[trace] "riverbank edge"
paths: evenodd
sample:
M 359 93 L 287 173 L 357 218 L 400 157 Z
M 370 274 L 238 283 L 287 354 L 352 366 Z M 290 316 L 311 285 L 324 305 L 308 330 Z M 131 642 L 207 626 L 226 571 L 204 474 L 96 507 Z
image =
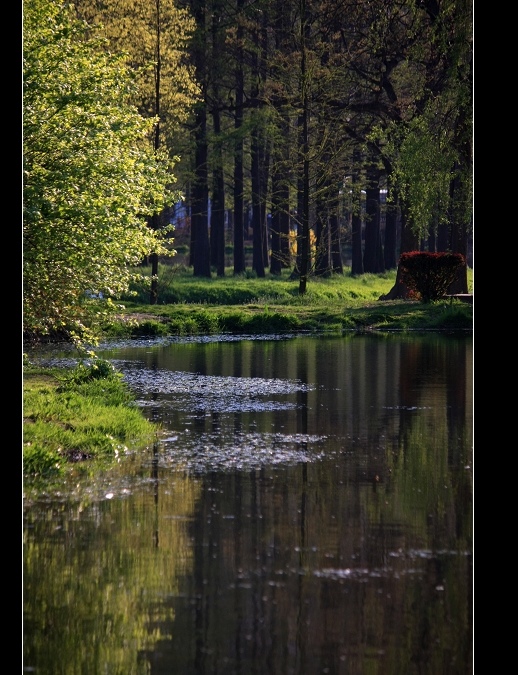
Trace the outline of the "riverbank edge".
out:
M 418 302 L 396 301 L 350 309 L 323 310 L 318 307 L 280 307 L 248 306 L 242 309 L 239 323 L 240 331 L 221 329 L 220 333 L 244 334 L 308 334 L 392 333 L 411 334 L 434 332 L 451 334 L 460 333 L 469 333 L 473 331 L 473 305 L 450 300 L 427 305 Z M 103 335 L 103 339 L 143 336 L 153 337 L 175 334 L 169 332 L 173 326 L 180 330 L 179 317 L 192 316 L 201 307 L 182 305 L 181 308 L 159 306 L 147 307 L 142 312 L 142 306 L 129 307 L 109 324 Z M 48 456 L 43 449 L 40 465 L 33 463 L 31 473 L 22 472 L 26 477 L 64 472 L 72 462 L 65 458 L 77 458 L 72 441 L 70 446 L 60 450 L 61 461 L 57 464 L 51 441 L 54 431 L 55 420 L 48 419 L 48 440 L 44 430 L 39 440 L 42 448 L 49 447 Z M 59 396 L 57 381 L 53 382 L 51 369 L 41 368 L 33 372 L 26 365 L 23 370 L 23 398 L 39 389 L 42 395 L 49 397 Z M 213 312 L 219 321 L 209 324 L 213 330 L 195 333 L 201 337 L 213 333 L 214 328 L 225 328 L 225 315 L 234 322 L 240 308 L 228 307 L 226 315 L 221 306 L 203 306 L 204 320 Z M 23 412 L 23 448 L 27 449 L 26 438 L 27 425 L 35 422 Z M 124 434 L 114 428 L 106 433 L 124 443 Z M 152 433 L 145 443 L 136 447 L 135 451 L 149 447 Z M 127 405 L 128 416 L 135 413 L 134 405 L 130 401 Z M 89 402 L 85 399 L 83 415 L 88 416 L 90 407 Z M 94 456 L 94 452 L 82 451 L 86 461 Z M 38 419 L 41 428 L 45 428 L 45 419 Z M 190 324 L 191 330 L 197 326 Z M 102 405 L 102 401 L 95 402 Z

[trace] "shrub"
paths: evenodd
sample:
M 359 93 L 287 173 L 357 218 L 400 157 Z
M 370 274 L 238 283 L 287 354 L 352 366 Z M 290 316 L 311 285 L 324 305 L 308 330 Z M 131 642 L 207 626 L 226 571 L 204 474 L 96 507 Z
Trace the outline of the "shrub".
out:
M 122 374 L 118 373 L 112 363 L 107 360 L 94 358 L 89 362 L 84 362 L 77 364 L 75 368 L 68 373 L 64 380 L 64 387 L 59 387 L 62 389 L 68 386 L 75 386 L 91 382 L 97 380 L 122 378 Z
M 457 271 L 466 264 L 464 256 L 459 253 L 442 252 L 438 253 L 413 251 L 401 254 L 399 261 L 399 265 L 401 273 L 401 281 L 408 287 L 410 291 L 417 294 L 421 301 L 425 303 L 440 299 L 447 293 L 448 288 L 455 279 Z

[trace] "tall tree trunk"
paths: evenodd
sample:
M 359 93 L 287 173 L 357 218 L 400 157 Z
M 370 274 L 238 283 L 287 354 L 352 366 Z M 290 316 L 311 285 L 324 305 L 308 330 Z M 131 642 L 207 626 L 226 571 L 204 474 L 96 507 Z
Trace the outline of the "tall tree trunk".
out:
M 365 246 L 363 263 L 365 273 L 379 273 L 384 271 L 384 266 L 382 252 L 380 226 L 380 203 L 379 172 L 377 169 L 369 168 L 367 177 L 366 198 Z
M 331 272 L 338 274 L 343 274 L 343 266 L 341 240 L 339 215 L 338 211 L 339 203 L 339 196 L 337 191 L 335 191 L 334 196 L 330 200 L 330 212 L 329 216 L 330 238 L 331 240 L 330 245 L 331 249 L 330 253 L 331 257 Z
M 206 133 L 206 108 L 205 103 L 201 103 L 198 108 L 196 118 L 195 140 L 196 144 L 194 176 L 192 190 L 192 209 L 191 224 L 194 245 L 193 256 L 193 275 L 200 277 L 211 277 L 210 260 L 210 247 L 208 225 L 208 172 L 207 167 L 208 151 Z
M 387 203 L 386 206 L 384 248 L 384 259 L 385 269 L 389 270 L 397 268 L 397 228 L 399 216 L 399 207 L 397 203 Z
M 210 260 L 210 251 L 208 213 L 208 199 L 209 195 L 208 180 L 207 104 L 206 65 L 205 45 L 206 39 L 205 19 L 206 13 L 205 0 L 191 0 L 191 9 L 196 22 L 196 34 L 193 44 L 193 57 L 195 65 L 197 80 L 201 87 L 203 100 L 196 104 L 195 113 L 194 139 L 195 143 L 194 174 L 192 185 L 191 234 L 193 266 L 193 276 L 206 277 L 211 277 Z
M 289 201 L 290 194 L 289 187 L 287 144 L 282 141 L 288 137 L 288 121 L 283 117 L 281 139 L 273 145 L 272 151 L 273 153 L 271 187 L 272 216 L 271 221 L 271 244 L 270 273 L 279 275 L 282 269 L 290 267 L 290 253 L 289 244 L 290 224 Z
M 260 96 L 266 75 L 265 67 L 266 53 L 266 40 L 265 13 L 261 13 L 260 25 L 255 25 L 252 33 L 254 46 L 251 57 L 253 85 L 250 98 L 254 116 L 251 145 L 252 216 L 253 242 L 253 268 L 259 278 L 265 277 L 265 267 L 267 263 L 266 204 L 266 195 L 268 175 L 266 144 L 266 136 L 262 128 L 261 111 L 262 104 Z
M 270 267 L 270 273 L 274 275 L 280 275 L 282 270 L 281 249 L 281 214 L 283 206 L 282 201 L 282 177 L 280 162 L 274 157 L 272 169 L 271 194 L 272 213 L 271 214 L 271 244 Z
M 268 188 L 270 165 L 270 160 L 269 145 L 266 139 L 263 142 L 262 158 L 260 168 L 260 210 L 262 234 L 263 257 L 264 265 L 268 267 L 269 261 L 269 238 L 270 234 L 268 224 L 267 200 L 268 194 Z
M 252 191 L 252 221 L 253 243 L 253 269 L 256 273 L 257 277 L 261 278 L 265 276 L 265 261 L 263 257 L 263 225 L 261 221 L 261 191 L 260 160 L 260 148 L 259 133 L 256 127 L 252 133 L 251 146 L 251 169 Z
M 225 230 L 224 189 L 224 179 L 221 152 L 220 146 L 214 147 L 215 161 L 215 166 L 213 172 L 213 185 L 210 224 L 210 237 L 211 265 L 215 267 L 217 272 L 218 277 L 225 277 Z
M 216 267 L 217 277 L 225 277 L 225 192 L 223 166 L 223 156 L 221 138 L 221 123 L 220 108 L 222 104 L 220 100 L 220 74 L 222 67 L 222 56 L 224 49 L 224 33 L 220 26 L 221 16 L 221 7 L 218 1 L 214 0 L 211 26 L 212 42 L 211 77 L 213 97 L 212 117 L 213 121 L 214 141 L 212 145 L 213 149 L 213 182 L 210 225 L 210 236 L 211 266 Z
M 282 269 L 290 267 L 290 188 L 291 168 L 289 163 L 290 141 L 290 116 L 282 102 L 282 96 L 273 93 L 272 100 L 279 122 L 278 135 L 271 145 L 272 162 L 271 193 L 272 214 L 271 223 L 271 249 L 270 270 L 271 274 L 280 274 Z M 274 36 L 276 53 L 283 55 L 290 51 L 291 29 L 291 7 L 283 0 L 275 0 L 274 9 Z M 272 73 L 273 79 L 282 79 L 282 59 L 273 58 L 272 63 Z
M 418 237 L 411 229 L 408 219 L 408 210 L 405 201 L 400 198 L 401 228 L 401 253 L 418 250 L 418 246 L 419 242 Z M 409 289 L 401 280 L 401 271 L 398 264 L 395 284 L 387 294 L 381 296 L 378 300 L 384 300 L 405 299 L 410 297 Z
M 237 0 L 237 31 L 238 55 L 235 73 L 236 99 L 234 122 L 236 134 L 234 157 L 234 213 L 233 217 L 234 225 L 233 240 L 234 248 L 233 257 L 234 261 L 233 272 L 235 276 L 245 273 L 244 230 L 244 184 L 243 141 L 241 133 L 243 122 L 244 78 L 244 57 L 242 45 L 243 39 L 243 26 L 240 20 L 244 9 L 244 0 Z
M 450 221 L 451 239 L 450 250 L 455 253 L 461 253 L 467 261 L 468 247 L 468 242 L 467 223 L 463 217 L 464 209 L 458 207 L 462 203 L 464 198 L 462 180 L 456 165 L 454 176 L 451 181 L 450 186 L 450 192 L 451 216 Z M 458 270 L 455 280 L 448 289 L 448 293 L 453 294 L 459 294 L 468 293 L 467 270 L 467 262 Z
M 158 0 L 157 8 L 156 39 L 156 54 L 154 104 L 155 106 L 155 114 L 159 119 L 160 115 L 161 73 L 161 46 L 160 11 L 160 5 Z M 152 252 L 150 256 L 151 269 L 150 305 L 154 305 L 158 303 L 158 265 L 159 261 L 157 252 Z M 160 130 L 160 123 L 157 123 L 154 136 L 154 148 L 157 152 L 161 144 Z M 154 213 L 151 219 L 151 226 L 153 230 L 158 230 L 160 226 L 160 221 L 159 214 Z
M 306 44 L 308 25 L 306 10 L 306 0 L 301 0 L 301 72 L 302 116 L 302 165 L 303 169 L 302 176 L 302 212 L 300 220 L 301 225 L 300 242 L 300 264 L 299 295 L 305 295 L 307 288 L 307 283 L 310 266 L 309 197 L 310 186 L 309 173 L 309 109 L 306 55 Z
M 328 199 L 327 190 L 322 189 L 316 201 L 315 236 L 315 245 L 316 249 L 315 260 L 315 275 L 320 276 L 328 276 L 330 273 L 330 247 L 328 203 Z
M 362 229 L 362 219 L 361 214 L 362 212 L 361 193 L 359 189 L 359 168 L 360 155 L 358 151 L 354 151 L 353 156 L 353 166 L 351 178 L 352 182 L 352 202 L 353 204 L 351 218 L 352 263 L 351 270 L 352 275 L 360 275 L 364 273 L 363 260 Z

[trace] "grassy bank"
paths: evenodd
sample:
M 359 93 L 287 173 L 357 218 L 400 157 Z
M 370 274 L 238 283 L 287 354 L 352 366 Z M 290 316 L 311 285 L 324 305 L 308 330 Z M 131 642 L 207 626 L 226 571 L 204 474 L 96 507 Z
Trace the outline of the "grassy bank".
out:
M 82 467 L 85 471 L 97 467 L 104 462 L 110 463 L 129 449 L 143 446 L 153 440 L 158 429 L 144 418 L 140 409 L 135 406 L 133 396 L 121 378 L 108 362 L 95 359 L 91 363 L 78 365 L 68 370 L 57 368 L 40 368 L 25 362 L 23 377 L 23 475 L 32 477 L 43 476 L 48 477 L 60 475 L 72 464 Z
M 192 271 L 162 264 L 159 268 L 158 304 L 149 306 L 150 269 L 142 269 L 143 282 L 133 288 L 135 295 L 122 299 L 124 308 L 116 319 L 104 324 L 104 332 L 107 337 L 154 335 L 184 335 L 230 333 L 254 334 L 276 332 L 372 330 L 392 331 L 441 330 L 471 330 L 473 318 L 473 306 L 459 301 L 444 300 L 425 305 L 417 301 L 398 300 L 392 301 L 379 301 L 380 296 L 387 294 L 395 283 L 396 271 L 352 277 L 347 267 L 344 274 L 322 279 L 310 278 L 305 295 L 299 296 L 298 280 L 291 280 L 287 270 L 279 278 L 267 274 L 264 279 L 233 277 L 229 268 L 226 277 L 207 279 L 192 277 Z M 472 288 L 472 269 L 468 277 Z
M 149 305 L 150 269 L 143 269 L 143 280 L 133 288 L 135 294 L 122 300 L 117 315 L 103 325 L 103 338 L 231 333 L 236 334 L 262 334 L 287 332 L 402 331 L 440 330 L 449 332 L 471 330 L 473 323 L 473 306 L 456 300 L 447 300 L 426 304 L 415 301 L 399 300 L 386 302 L 378 299 L 392 289 L 396 272 L 353 277 L 348 273 L 328 279 L 310 279 L 305 296 L 298 296 L 298 280 L 291 280 L 286 271 L 280 278 L 234 278 L 229 269 L 225 278 L 195 279 L 190 270 L 163 265 L 159 270 L 159 305 Z M 58 476 L 73 465 L 94 471 L 99 462 L 112 461 L 129 448 L 143 447 L 154 440 L 157 429 L 144 418 L 118 373 L 106 362 L 94 358 L 69 370 L 37 368 L 29 363 L 24 364 L 23 381 L 23 471 L 26 476 Z

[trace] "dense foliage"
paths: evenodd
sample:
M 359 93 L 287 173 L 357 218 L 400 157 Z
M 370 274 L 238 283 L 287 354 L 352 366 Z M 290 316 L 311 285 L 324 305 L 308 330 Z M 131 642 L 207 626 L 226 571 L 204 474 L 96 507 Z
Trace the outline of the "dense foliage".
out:
M 106 52 L 98 40 L 89 36 L 86 26 L 75 18 L 74 9 L 53 0 L 26 0 L 24 4 L 23 85 L 23 202 L 24 212 L 23 235 L 24 329 L 26 334 L 84 335 L 99 310 L 99 295 L 115 297 L 127 288 L 131 277 L 130 268 L 151 252 L 163 250 L 156 234 L 147 226 L 147 218 L 177 197 L 166 188 L 175 181 L 167 154 L 154 151 L 152 139 L 156 118 L 143 118 L 129 102 L 134 94 L 132 75 L 123 58 Z M 103 312 L 109 308 L 109 302 L 103 304 Z
M 307 280 L 344 273 L 343 243 L 350 244 L 353 275 L 395 270 L 400 253 L 415 250 L 459 252 L 471 265 L 469 243 L 472 227 L 472 9 L 470 3 L 447 0 L 432 2 L 378 0 L 258 1 L 224 0 L 78 0 L 72 5 L 54 0 L 27 0 L 24 4 L 24 326 L 26 335 L 83 336 L 113 308 L 112 301 L 126 295 L 136 267 L 144 258 L 152 262 L 150 305 L 167 301 L 158 290 L 158 254 L 169 224 L 175 222 L 174 244 L 181 236 L 190 248 L 189 266 L 197 277 L 225 276 L 225 245 L 233 243 L 233 275 L 245 275 L 245 242 L 253 247 L 252 270 L 257 277 L 289 270 L 305 295 Z M 466 264 L 453 281 L 451 293 L 468 292 Z M 407 288 L 399 277 L 384 299 L 404 298 Z

